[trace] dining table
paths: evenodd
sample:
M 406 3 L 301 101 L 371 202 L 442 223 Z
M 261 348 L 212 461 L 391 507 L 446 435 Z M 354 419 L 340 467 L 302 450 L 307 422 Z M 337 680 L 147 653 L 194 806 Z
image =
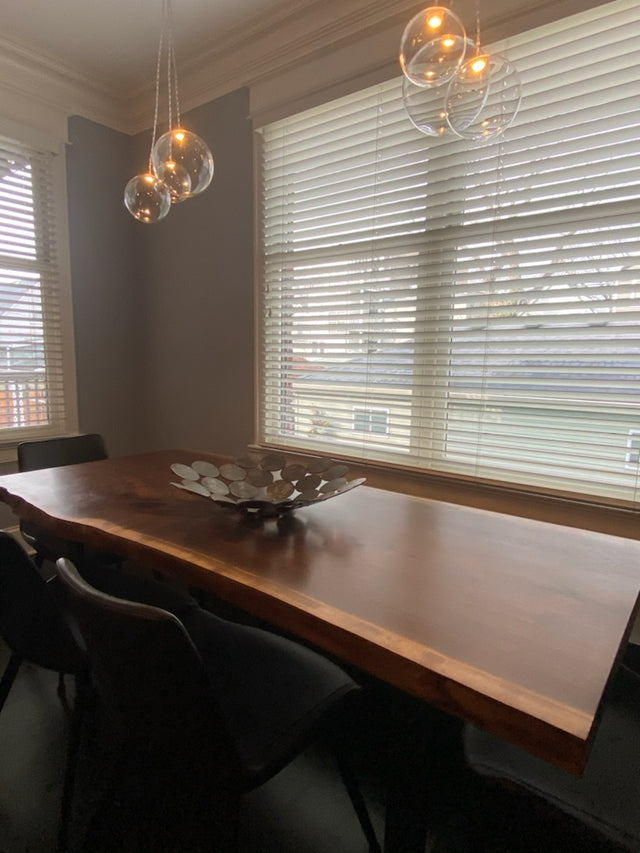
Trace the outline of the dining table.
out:
M 272 517 L 255 516 L 175 486 L 177 478 L 171 466 L 205 462 L 220 465 L 229 457 L 185 449 L 169 449 L 0 477 L 0 497 L 21 520 L 35 522 L 58 536 L 116 554 L 206 592 L 343 662 L 354 670 L 456 720 L 470 722 L 573 774 L 582 773 L 597 726 L 602 699 L 634 624 L 640 600 L 640 541 L 361 485 L 345 493 Z M 385 851 L 425 850 L 422 829 L 411 842 L 399 837 L 398 821 L 388 820 Z

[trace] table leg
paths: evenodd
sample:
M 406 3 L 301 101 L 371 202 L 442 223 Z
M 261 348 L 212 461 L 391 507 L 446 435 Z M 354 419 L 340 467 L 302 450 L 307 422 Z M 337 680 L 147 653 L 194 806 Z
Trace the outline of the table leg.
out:
M 391 775 L 389 782 L 385 824 L 384 853 L 425 853 L 427 838 L 436 836 L 438 801 L 443 791 L 454 786 L 464 764 L 461 736 L 462 722 L 417 701 L 409 699 L 395 717 L 397 726 L 389 735 L 389 760 Z

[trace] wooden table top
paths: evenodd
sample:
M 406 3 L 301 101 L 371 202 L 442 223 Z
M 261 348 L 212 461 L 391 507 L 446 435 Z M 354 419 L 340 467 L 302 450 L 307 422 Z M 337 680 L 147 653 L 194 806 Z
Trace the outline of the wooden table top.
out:
M 35 521 L 60 535 L 110 550 L 209 590 L 375 676 L 464 719 L 473 721 L 543 758 L 575 772 L 582 770 L 602 694 L 635 617 L 640 589 L 640 542 L 370 488 L 363 486 L 277 521 L 257 523 L 202 497 L 173 488 L 170 464 L 217 457 L 181 450 L 172 450 L 0 477 L 0 497 L 23 519 Z

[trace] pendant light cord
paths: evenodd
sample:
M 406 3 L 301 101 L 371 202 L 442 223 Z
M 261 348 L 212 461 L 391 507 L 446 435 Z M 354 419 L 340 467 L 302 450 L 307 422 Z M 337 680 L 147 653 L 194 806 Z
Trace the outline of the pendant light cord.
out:
M 175 105 L 176 126 L 180 127 L 181 122 L 179 98 L 178 84 L 177 65 L 175 53 L 175 45 L 173 29 L 173 17 L 172 13 L 171 0 L 166 0 L 168 7 L 167 13 L 169 32 L 169 58 L 168 81 L 169 89 L 173 88 L 173 94 Z
M 174 125 L 174 103 L 176 126 L 180 127 L 180 111 L 178 89 L 177 66 L 175 52 L 172 16 L 171 0 L 163 0 L 163 23 L 160 35 L 156 65 L 155 98 L 154 118 L 150 153 L 149 158 L 149 172 L 153 174 L 153 150 L 156 142 L 159 117 L 160 93 L 163 56 L 166 42 L 167 58 L 167 66 L 166 70 L 167 90 L 168 130 L 172 132 Z
M 168 129 L 170 133 L 173 128 L 173 97 L 172 74 L 173 38 L 171 23 L 171 15 L 170 0 L 163 0 L 165 13 L 165 23 L 167 35 L 167 88 L 168 110 Z
M 177 70 L 177 66 L 174 46 L 172 41 L 172 58 L 173 80 L 174 95 L 175 101 L 176 124 L 179 128 L 181 124 L 179 97 Z
M 154 173 L 152 159 L 153 149 L 156 141 L 159 111 L 160 88 L 161 64 L 164 44 L 165 24 L 163 23 L 159 41 L 156 68 L 155 95 L 155 101 L 154 116 L 152 136 L 149 158 L 149 172 Z
M 168 98 L 169 120 L 169 132 L 174 128 L 174 106 L 175 108 L 175 127 L 180 127 L 180 110 L 178 89 L 177 66 L 175 51 L 175 45 L 173 27 L 173 18 L 171 0 L 164 0 L 165 4 L 165 10 L 167 37 L 167 78 Z

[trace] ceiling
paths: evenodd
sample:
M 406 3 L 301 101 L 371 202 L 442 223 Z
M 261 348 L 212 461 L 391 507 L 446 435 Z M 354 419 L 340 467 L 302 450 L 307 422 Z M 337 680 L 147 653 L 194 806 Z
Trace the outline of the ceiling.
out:
M 312 92 L 326 86 L 327 67 L 348 79 L 375 68 L 395 66 L 401 33 L 409 18 L 426 5 L 418 0 L 0 0 L 0 105 L 6 115 L 19 122 L 47 125 L 49 115 L 65 126 L 68 115 L 80 115 L 131 134 L 146 129 L 151 121 L 158 45 L 163 22 L 163 2 L 171 2 L 181 110 L 185 112 L 243 86 L 278 89 L 278 97 L 293 98 L 292 92 L 279 93 L 282 80 L 305 76 L 304 89 Z M 564 14 L 601 3 L 605 0 L 482 0 L 484 35 L 497 39 L 557 17 L 561 8 Z M 456 11 L 466 21 L 475 21 L 476 0 L 457 0 Z
M 162 23 L 162 0 L 38 0 L 0 0 L 0 40 L 68 68 L 115 92 L 139 86 L 154 75 L 157 50 Z M 173 25 L 177 60 L 210 50 L 220 41 L 257 16 L 282 6 L 282 0 L 173 0 Z M 309 0 L 300 0 L 299 6 L 309 5 Z
M 331 50 L 362 42 L 362 37 L 374 37 L 390 26 L 403 27 L 408 15 L 423 6 L 415 0 L 0 0 L 0 105 L 5 115 L 27 124 L 50 125 L 49 117 L 61 127 L 68 115 L 80 115 L 131 134 L 148 128 L 152 113 L 158 46 L 163 24 L 163 2 L 172 2 L 174 43 L 179 79 L 180 106 L 183 113 L 243 86 L 252 86 L 298 69 Z M 392 62 L 399 33 L 385 44 Z

